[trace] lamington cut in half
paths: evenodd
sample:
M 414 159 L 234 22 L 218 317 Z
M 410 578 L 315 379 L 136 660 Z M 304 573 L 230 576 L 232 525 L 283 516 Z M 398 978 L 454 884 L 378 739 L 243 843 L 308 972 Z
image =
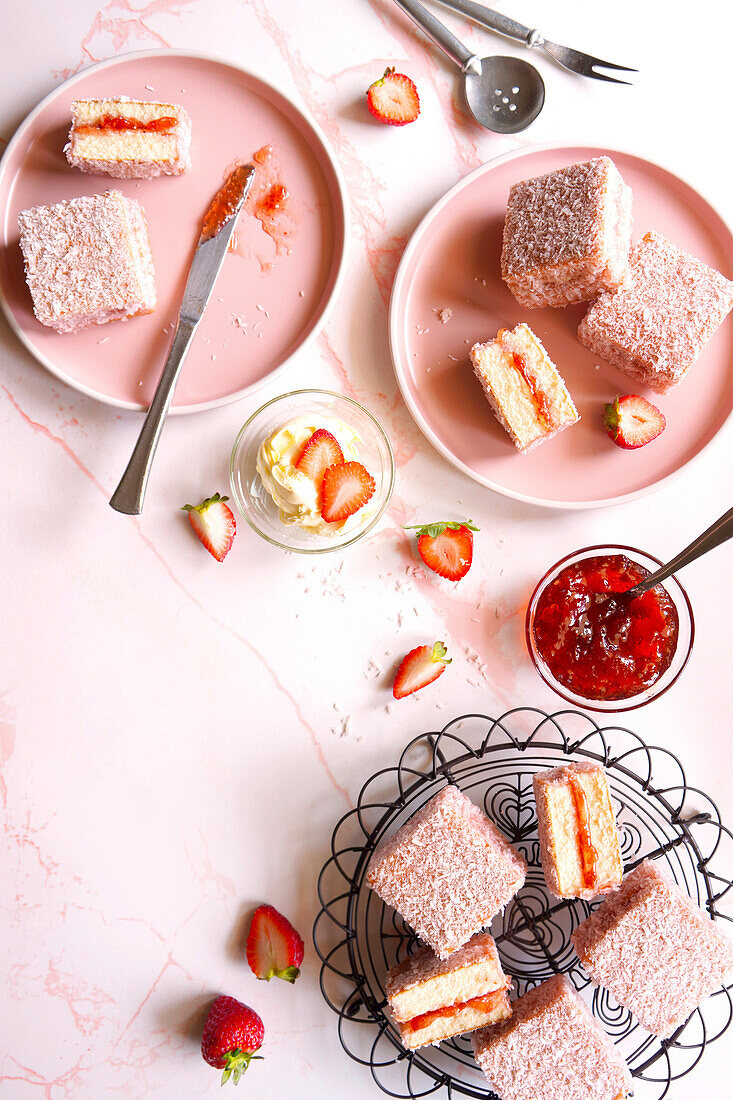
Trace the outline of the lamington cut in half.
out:
M 72 333 L 90 325 L 151 313 L 156 307 L 156 282 L 143 209 L 136 200 L 126 198 L 117 190 L 93 196 L 85 196 L 23 211 L 18 216 L 21 248 L 35 315 L 41 323 L 61 333 Z
M 428 948 L 422 948 L 389 971 L 386 978 L 386 991 L 390 1010 L 399 1028 L 402 1041 L 407 1049 L 415 1049 L 501 1021 L 511 1014 L 508 997 L 509 980 L 503 973 L 494 940 L 488 933 L 479 933 L 443 962 Z
M 472 1038 L 475 1057 L 491 1086 L 503 1100 L 622 1100 L 632 1093 L 632 1081 L 625 1062 L 608 1036 L 598 1025 L 567 979 L 556 975 L 512 1002 L 512 1017 L 501 1024 L 476 1031 Z
M 724 320 L 733 304 L 733 282 L 654 232 L 649 232 L 631 249 L 629 282 L 613 293 L 602 294 L 587 312 L 578 329 L 579 340 L 591 351 L 657 392 L 665 392 L 680 381 Z
M 441 959 L 445 959 L 491 922 L 523 885 L 527 865 L 482 811 L 454 785 L 447 785 L 392 836 L 382 842 L 374 853 L 366 874 L 366 882 L 385 903 L 393 907 Z
M 591 978 L 609 990 L 618 1003 L 628 1008 L 646 1030 L 660 1037 L 669 1037 L 713 991 L 721 986 L 733 969 L 733 944 L 714 921 L 670 880 L 653 861 L 646 860 L 625 877 L 618 891 L 612 894 L 576 929 L 571 938 L 582 965 Z
M 578 421 L 580 417 L 561 376 L 539 339 L 526 324 L 520 323 L 513 330 L 501 329 L 493 341 L 475 344 L 470 351 L 470 360 L 491 408 L 520 451 L 530 450 Z
M 501 276 L 518 302 L 527 307 L 561 306 L 593 299 L 600 291 L 615 289 L 621 284 L 627 272 L 632 223 L 632 194 L 611 159 L 603 156 L 514 184 L 510 190 L 504 227 L 501 266 Z
M 611 800 L 607 776 L 601 764 L 589 761 L 575 763 L 535 774 L 533 780 L 537 812 L 542 865 L 547 886 L 554 895 L 560 898 L 590 898 L 613 889 L 620 884 L 623 873 L 618 832 Z
M 72 124 L 65 152 L 69 163 L 84 172 L 110 175 L 117 178 L 149 179 L 162 175 L 180 175 L 190 168 L 190 151 L 191 129 L 189 116 L 180 105 L 133 100 L 123 95 L 115 98 L 78 100 L 72 103 Z

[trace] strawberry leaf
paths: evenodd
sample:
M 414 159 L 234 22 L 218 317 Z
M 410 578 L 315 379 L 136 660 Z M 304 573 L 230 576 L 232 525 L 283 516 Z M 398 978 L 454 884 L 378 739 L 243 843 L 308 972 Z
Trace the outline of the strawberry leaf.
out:
M 445 530 L 459 530 L 464 527 L 473 532 L 478 532 L 480 529 L 474 524 L 472 520 L 466 521 L 442 521 L 425 525 L 404 526 L 403 529 L 407 531 L 414 531 L 418 532 L 418 536 L 427 535 L 432 538 L 436 538 L 443 534 Z

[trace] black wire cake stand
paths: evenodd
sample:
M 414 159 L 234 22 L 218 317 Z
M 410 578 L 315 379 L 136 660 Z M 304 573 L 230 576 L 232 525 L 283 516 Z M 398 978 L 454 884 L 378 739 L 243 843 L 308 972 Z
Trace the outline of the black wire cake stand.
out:
M 454 719 L 441 730 L 420 735 L 407 745 L 396 766 L 380 770 L 363 785 L 355 807 L 339 821 L 332 836 L 331 855 L 318 876 L 320 908 L 314 927 L 314 942 L 321 961 L 320 985 L 325 999 L 338 1016 L 339 1039 L 346 1053 L 369 1069 L 376 1084 L 389 1096 L 412 1099 L 443 1094 L 497 1100 L 474 1060 L 469 1035 L 408 1053 L 386 1009 L 384 981 L 388 969 L 419 945 L 412 930 L 364 884 L 366 869 L 378 842 L 392 833 L 449 781 L 457 784 L 500 828 L 529 864 L 525 885 L 491 926 L 505 972 L 513 977 L 517 996 L 558 972 L 567 976 L 625 1057 L 642 1100 L 661 1100 L 670 1093 L 672 1082 L 690 1073 L 709 1044 L 725 1032 L 733 1017 L 732 987 L 719 989 L 667 1040 L 652 1036 L 602 988 L 594 988 L 582 970 L 570 942 L 571 933 L 599 902 L 559 901 L 547 892 L 540 860 L 532 778 L 537 771 L 575 760 L 597 760 L 606 767 L 620 834 L 625 873 L 649 856 L 663 862 L 680 887 L 717 920 L 733 920 L 720 909 L 721 900 L 733 901 L 733 833 L 722 824 L 717 806 L 706 794 L 688 784 L 681 761 L 667 749 L 646 745 L 636 733 L 619 726 L 600 727 L 590 716 L 571 709 L 549 714 L 533 708 L 516 708 L 495 719 L 473 714 Z

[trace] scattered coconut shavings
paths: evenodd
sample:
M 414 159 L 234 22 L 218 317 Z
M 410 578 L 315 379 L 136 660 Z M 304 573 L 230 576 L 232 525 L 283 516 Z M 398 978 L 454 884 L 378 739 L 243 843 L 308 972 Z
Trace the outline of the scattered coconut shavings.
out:
M 365 675 L 368 678 L 377 678 L 383 674 L 383 668 L 372 658 L 370 658 Z
M 448 323 L 451 319 L 453 315 L 453 311 L 448 307 L 444 307 L 438 311 L 437 315 L 440 323 L 444 325 Z

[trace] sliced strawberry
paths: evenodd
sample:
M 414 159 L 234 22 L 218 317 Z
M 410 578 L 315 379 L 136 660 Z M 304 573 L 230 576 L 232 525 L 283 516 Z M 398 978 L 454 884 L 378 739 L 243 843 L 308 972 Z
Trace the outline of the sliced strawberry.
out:
M 473 532 L 480 530 L 470 520 L 464 523 L 450 521 L 404 528 L 407 530 L 414 530 L 418 532 L 418 553 L 426 565 L 440 576 L 452 581 L 457 581 L 463 578 L 471 567 L 473 554 Z
M 420 114 L 420 103 L 417 89 L 413 81 L 404 74 L 396 73 L 393 67 L 386 69 L 383 77 L 373 83 L 366 92 L 369 111 L 379 121 L 390 125 L 401 126 L 415 121 Z
M 306 442 L 295 465 L 297 469 L 309 476 L 320 490 L 324 473 L 329 466 L 340 464 L 344 463 L 344 458 L 341 447 L 335 437 L 325 429 L 317 429 Z
M 433 682 L 444 672 L 446 667 L 452 660 L 446 657 L 447 651 L 443 642 L 438 641 L 431 646 L 424 645 L 411 650 L 402 661 L 397 672 L 393 687 L 393 694 L 395 699 L 401 699 L 417 691 Z
M 254 1053 L 261 1048 L 264 1037 L 264 1026 L 258 1014 L 248 1006 L 229 996 L 218 996 L 211 1005 L 204 1024 L 201 1047 L 202 1056 L 209 1065 L 224 1071 L 221 1080 L 222 1086 L 232 1076 L 235 1086 L 252 1060 L 260 1057 Z
M 329 467 L 324 473 L 321 496 L 322 500 L 321 512 L 323 519 L 329 522 L 338 522 L 346 519 L 364 506 L 372 497 L 376 488 L 375 480 L 361 463 L 352 461 Z
M 256 909 L 252 919 L 246 945 L 246 952 L 248 964 L 257 978 L 268 981 L 274 976 L 294 984 L 300 972 L 299 968 L 303 960 L 304 948 L 303 940 L 288 920 L 271 905 L 261 905 Z
M 644 446 L 659 436 L 666 428 L 666 419 L 661 410 L 640 395 L 625 395 L 616 398 L 614 402 L 604 406 L 603 423 L 609 437 L 618 446 L 627 449 L 636 449 Z
M 230 498 L 217 493 L 196 506 L 186 505 L 181 508 L 189 513 L 189 522 L 204 546 L 219 562 L 223 561 L 230 549 L 236 532 L 236 522 L 232 512 L 225 502 Z

